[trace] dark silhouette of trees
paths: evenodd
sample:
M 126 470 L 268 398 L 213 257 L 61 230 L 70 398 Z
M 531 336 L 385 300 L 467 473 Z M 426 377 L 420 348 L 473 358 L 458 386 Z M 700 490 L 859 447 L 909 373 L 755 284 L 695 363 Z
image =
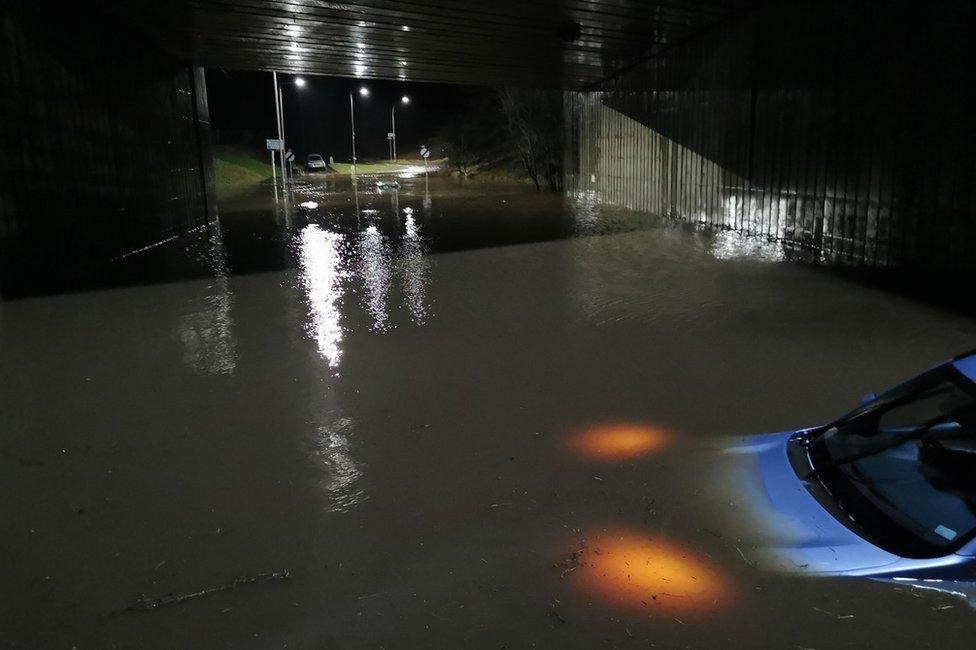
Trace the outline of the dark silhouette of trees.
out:
M 467 176 L 475 169 L 507 167 L 530 178 L 538 190 L 544 186 L 553 191 L 562 190 L 562 131 L 563 115 L 562 94 L 558 91 L 507 88 L 498 90 L 474 89 L 470 91 L 465 110 L 439 132 L 435 145 L 447 157 L 458 173 Z
M 562 94 L 557 91 L 529 89 L 515 89 L 507 88 L 499 91 L 500 106 L 506 118 L 508 141 L 524 170 L 534 183 L 537 189 L 541 189 L 541 180 L 553 191 L 562 190 L 563 122 Z

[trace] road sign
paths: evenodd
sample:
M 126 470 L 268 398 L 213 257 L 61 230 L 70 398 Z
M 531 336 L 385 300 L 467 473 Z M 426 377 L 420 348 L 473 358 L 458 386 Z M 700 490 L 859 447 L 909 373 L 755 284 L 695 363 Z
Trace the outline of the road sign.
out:
M 295 157 L 294 153 L 289 149 L 285 154 L 285 158 L 286 162 L 290 162 L 289 163 L 294 161 Z
M 395 134 L 391 132 L 390 131 L 387 135 L 388 140 L 392 140 L 395 136 Z
M 266 146 L 268 150 L 276 151 L 280 151 L 282 147 L 282 141 L 279 139 L 266 139 Z
M 425 159 L 429 158 L 430 156 L 430 151 L 426 145 L 422 145 L 421 149 L 420 150 L 421 156 Z

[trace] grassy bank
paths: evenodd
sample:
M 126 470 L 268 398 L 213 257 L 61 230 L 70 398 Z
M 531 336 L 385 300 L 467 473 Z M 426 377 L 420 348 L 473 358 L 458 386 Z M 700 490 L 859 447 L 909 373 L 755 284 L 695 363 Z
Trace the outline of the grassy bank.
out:
M 270 179 L 272 175 L 270 164 L 270 157 L 264 162 L 246 151 L 225 147 L 214 147 L 214 165 L 216 189 L 219 197 L 226 197 L 239 193 L 264 182 Z

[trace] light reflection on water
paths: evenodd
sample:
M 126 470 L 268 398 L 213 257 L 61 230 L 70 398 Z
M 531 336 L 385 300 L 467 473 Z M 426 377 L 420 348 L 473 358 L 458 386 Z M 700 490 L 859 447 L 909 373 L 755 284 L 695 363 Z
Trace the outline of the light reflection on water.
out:
M 603 461 L 615 461 L 631 459 L 655 453 L 664 447 L 672 437 L 671 433 L 661 427 L 637 423 L 609 423 L 583 428 L 569 437 L 568 444 L 572 452 L 583 457 Z
M 379 194 L 367 195 L 371 203 L 354 206 L 353 222 L 343 216 L 343 211 L 322 207 L 303 216 L 309 223 L 300 228 L 295 239 L 301 286 L 308 306 L 307 334 L 316 342 L 319 353 L 332 369 L 338 368 L 342 354 L 342 340 L 360 319 L 351 310 L 361 307 L 368 319 L 368 329 L 379 334 L 394 328 L 394 312 L 401 304 L 413 324 L 424 325 L 429 317 L 429 287 L 431 263 L 428 258 L 427 241 L 412 207 L 400 208 L 398 192 L 389 193 L 389 210 L 381 209 L 374 200 Z M 361 291 L 362 300 L 344 301 L 345 293 Z
M 315 432 L 313 442 L 312 458 L 322 471 L 324 475 L 319 484 L 326 498 L 326 512 L 347 512 L 367 499 L 369 495 L 358 486 L 363 474 L 361 467 L 351 453 L 351 439 L 355 429 L 355 422 L 347 417 L 342 417 L 318 428 Z
M 237 344 L 234 334 L 234 323 L 231 313 L 234 301 L 234 296 L 229 284 L 227 263 L 220 222 L 216 221 L 210 225 L 211 233 L 209 240 L 209 258 L 207 262 L 212 268 L 213 278 L 207 285 L 205 293 L 198 298 L 199 308 L 189 310 L 181 317 L 176 334 L 182 345 L 184 364 L 196 372 L 210 374 L 231 374 L 235 371 L 237 362 Z
M 427 316 L 427 286 L 429 282 L 429 276 L 430 264 L 425 255 L 423 238 L 420 233 L 420 227 L 416 222 L 411 212 L 407 213 L 400 245 L 402 280 L 404 301 L 413 321 L 417 324 L 423 324 Z
M 779 262 L 784 260 L 785 256 L 782 245 L 778 242 L 755 236 L 750 236 L 740 232 L 728 230 L 715 232 L 711 240 L 710 253 L 717 259 L 729 259 L 748 258 L 766 262 Z
M 344 235 L 324 229 L 316 224 L 308 224 L 301 232 L 299 240 L 299 255 L 302 283 L 307 293 L 309 319 L 306 325 L 306 331 L 316 343 L 318 351 L 331 369 L 338 368 L 342 352 L 340 345 L 343 335 L 340 308 L 343 293 L 342 280 L 347 274 L 344 264 Z
M 614 607 L 653 614 L 686 615 L 723 609 L 731 599 L 731 586 L 728 579 L 707 558 L 684 546 L 668 540 L 624 528 L 602 531 L 574 553 L 577 563 L 573 572 L 568 574 L 576 587 L 586 595 L 596 595 Z
M 662 317 L 660 303 L 649 293 L 618 295 L 617 288 L 622 286 L 619 270 L 611 275 L 603 249 L 610 248 L 615 256 L 621 251 L 590 236 L 653 228 L 660 232 L 659 242 L 681 239 L 682 225 L 652 215 L 605 206 L 595 192 L 579 192 L 567 197 L 511 190 L 493 192 L 468 184 L 437 180 L 439 211 L 432 212 L 428 179 L 403 179 L 400 189 L 361 191 L 358 185 L 309 179 L 295 190 L 295 200 L 283 209 L 295 219 L 285 223 L 281 239 L 298 239 L 299 260 L 310 312 L 307 330 L 331 368 L 337 368 L 341 354 L 341 341 L 351 328 L 363 327 L 377 333 L 388 332 L 407 319 L 414 325 L 426 325 L 430 319 L 431 253 L 477 245 L 506 243 L 503 233 L 511 233 L 513 243 L 541 239 L 582 236 L 574 261 L 579 267 L 577 299 L 597 325 L 636 319 L 650 320 Z M 721 230 L 710 236 L 697 234 L 700 250 L 708 258 L 724 260 L 747 258 L 775 262 L 784 260 L 783 248 L 765 235 L 751 236 Z M 684 289 L 665 277 L 666 263 L 675 253 L 668 245 L 650 251 L 637 242 L 629 252 L 637 262 L 634 275 L 652 274 L 661 289 L 680 294 Z M 732 197 L 726 210 L 743 214 L 748 229 L 754 200 Z M 698 291 L 696 301 L 719 305 L 723 297 Z M 346 291 L 362 291 L 362 298 L 342 303 Z M 368 324 L 358 325 L 364 314 Z M 397 313 L 402 306 L 405 318 Z
M 588 191 L 580 190 L 573 195 L 572 212 L 577 233 L 582 235 L 598 234 L 602 226 L 599 209 L 600 203 L 600 196 L 593 190 Z
M 283 594 L 302 605 L 296 618 L 268 618 L 270 626 L 348 637 L 352 645 L 434 645 L 464 647 L 478 625 L 512 631 L 510 645 L 536 638 L 540 646 L 797 647 L 871 646 L 883 631 L 887 646 L 952 645 L 967 621 L 954 601 L 925 601 L 872 583 L 803 580 L 765 573 L 751 562 L 751 538 L 725 524 L 745 520 L 743 495 L 697 447 L 717 434 L 796 422 L 833 409 L 923 356 L 949 351 L 973 337 L 973 324 L 813 274 L 773 274 L 774 266 L 714 260 L 707 237 L 663 230 L 422 257 L 448 239 L 510 226 L 514 237 L 526 231 L 496 208 L 476 230 L 477 210 L 435 196 L 437 215 L 421 212 L 421 194 L 400 193 L 400 218 L 389 215 L 390 195 L 371 198 L 394 261 L 387 308 L 401 335 L 359 335 L 371 322 L 360 295 L 358 245 L 366 220 L 356 228 L 351 196 L 321 198 L 318 211 L 294 210 L 294 229 L 237 236 L 243 250 L 271 251 L 253 243 L 275 241 L 298 267 L 211 283 L 214 298 L 201 299 L 205 282 L 4 305 L 3 356 L 7 415 L 25 413 L 25 422 L 5 427 L 4 470 L 30 499 L 10 539 L 24 569 L 10 590 L 25 594 L 23 644 L 84 593 L 92 605 L 68 627 L 62 645 L 135 592 L 201 589 L 247 572 L 293 569 L 292 582 L 234 591 L 240 605 L 189 630 L 194 639 L 232 636 L 262 604 Z M 652 455 L 591 467 L 552 451 L 562 427 L 614 417 L 675 426 L 675 443 Z M 239 357 L 233 380 L 211 374 L 180 385 L 183 347 L 170 359 L 145 344 L 159 316 L 166 337 L 184 314 L 209 309 L 211 323 L 228 316 L 227 338 Z M 426 330 L 412 330 L 404 294 L 421 277 Z M 123 572 L 114 554 L 99 552 L 118 530 L 132 531 L 132 552 Z M 126 444 L 104 413 L 121 422 L 146 422 L 149 444 Z M 576 526 L 587 534 L 580 565 L 549 566 L 556 549 L 575 553 Z M 124 360 L 94 391 L 77 381 L 99 369 L 95 357 Z M 103 617 L 112 629 L 87 645 L 103 647 L 110 636 L 127 641 L 128 615 Z M 45 409 L 47 384 L 56 392 L 79 392 L 60 409 Z M 591 536 L 593 519 L 611 523 L 621 540 Z M 726 589 L 699 586 L 699 560 Z M 546 614 L 554 597 L 565 603 L 566 624 Z M 251 224 L 226 218 L 226 241 Z M 328 359 L 342 369 L 342 378 L 322 377 Z M 173 296 L 156 311 L 141 308 L 161 294 Z M 169 384 L 166 404 L 145 390 Z M 57 600 L 46 600 L 55 583 L 71 585 Z M 230 256 L 235 272 L 246 273 L 246 256 Z M 872 331 L 874 345 L 856 345 L 861 331 Z M 430 270 L 409 275 L 403 269 L 423 261 Z M 154 586 L 172 567 L 187 572 Z M 857 617 L 839 621 L 813 607 Z M 595 325 L 612 321 L 623 325 L 602 333 Z M 263 212 L 250 223 L 274 225 Z M 433 378 L 418 377 L 418 359 Z M 165 432 L 194 432 L 172 441 Z M 519 273 L 492 274 L 504 264 Z M 66 344 L 91 343 L 77 353 Z M 71 506 L 94 509 L 77 516 Z
M 372 319 L 372 329 L 376 331 L 385 331 L 389 324 L 389 316 L 387 306 L 391 272 L 390 265 L 391 255 L 386 237 L 379 230 L 376 226 L 370 225 L 360 234 L 358 242 L 359 262 L 359 271 L 365 291 L 365 307 Z
M 777 217 L 772 223 L 771 227 L 764 222 L 761 202 L 753 195 L 744 200 L 733 194 L 726 199 L 725 206 L 724 223 L 730 224 L 737 223 L 737 230 L 719 230 L 715 232 L 710 249 L 711 254 L 717 259 L 753 258 L 762 261 L 778 262 L 786 259 L 781 242 L 785 236 L 785 224 L 789 203 L 787 199 L 781 197 L 772 206 Z M 742 218 L 737 218 L 740 213 Z

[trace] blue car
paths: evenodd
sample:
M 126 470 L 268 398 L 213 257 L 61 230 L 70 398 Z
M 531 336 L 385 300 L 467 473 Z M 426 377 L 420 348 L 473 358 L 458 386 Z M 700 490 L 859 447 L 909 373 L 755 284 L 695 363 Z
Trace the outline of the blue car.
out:
M 772 542 L 767 550 L 782 563 L 798 571 L 826 575 L 861 576 L 956 594 L 976 605 L 976 350 L 944 363 L 879 396 L 868 394 L 858 409 L 825 426 L 752 438 L 733 451 L 754 456 L 760 477 L 761 509 Z

